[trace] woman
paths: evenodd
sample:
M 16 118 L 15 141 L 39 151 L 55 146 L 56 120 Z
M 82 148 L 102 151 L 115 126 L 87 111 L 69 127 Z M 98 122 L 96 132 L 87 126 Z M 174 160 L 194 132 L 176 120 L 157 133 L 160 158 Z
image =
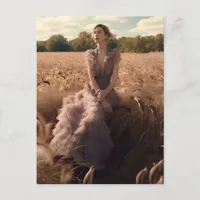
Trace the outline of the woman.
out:
M 112 109 L 120 103 L 120 97 L 114 89 L 117 80 L 119 68 L 119 63 L 121 59 L 119 50 L 117 48 L 111 49 L 109 48 L 108 43 L 112 36 L 110 30 L 104 24 L 98 24 L 93 30 L 93 37 L 97 46 L 96 49 L 90 49 L 85 52 L 85 57 L 89 78 L 89 84 L 74 95 L 69 96 L 63 99 L 63 106 L 57 118 L 58 122 L 53 132 L 54 137 L 50 144 L 53 151 L 54 155 L 65 155 L 72 156 L 75 160 L 77 162 L 85 166 L 89 167 L 93 165 L 97 169 L 101 169 L 105 167 L 105 164 L 111 155 L 113 148 L 113 144 L 110 135 L 110 131 L 105 121 L 105 114 L 112 113 Z

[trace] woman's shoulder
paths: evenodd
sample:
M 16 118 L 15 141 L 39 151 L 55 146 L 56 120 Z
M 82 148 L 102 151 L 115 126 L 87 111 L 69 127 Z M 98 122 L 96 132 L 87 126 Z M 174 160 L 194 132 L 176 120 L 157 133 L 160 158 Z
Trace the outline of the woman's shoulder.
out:
M 92 49 L 87 49 L 85 52 L 85 56 L 89 56 L 93 55 L 93 57 L 95 53 L 95 49 L 94 49 L 90 48 Z
M 93 49 L 87 49 L 85 52 L 85 54 L 89 54 L 93 52 Z
M 119 48 L 116 47 L 112 49 L 111 54 L 111 58 L 115 60 L 121 60 L 121 53 Z
M 114 55 L 120 53 L 120 49 L 117 47 L 116 47 L 112 49 L 111 54 Z

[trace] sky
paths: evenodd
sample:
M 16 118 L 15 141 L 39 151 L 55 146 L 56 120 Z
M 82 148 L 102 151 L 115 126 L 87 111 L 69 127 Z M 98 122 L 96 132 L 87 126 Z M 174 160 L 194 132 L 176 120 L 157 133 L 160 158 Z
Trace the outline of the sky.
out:
M 92 28 L 97 24 L 102 23 L 106 25 L 110 28 L 111 32 L 115 34 L 117 38 L 122 37 L 134 37 L 138 35 L 144 36 L 151 35 L 155 35 L 158 33 L 164 33 L 164 18 L 161 16 L 151 16 L 147 17 L 147 16 L 143 17 L 141 16 L 137 17 L 123 16 L 56 16 L 48 17 L 42 16 L 36 18 L 36 40 L 47 40 L 51 36 L 55 34 L 61 34 L 69 40 L 76 38 L 81 31 L 92 32 Z

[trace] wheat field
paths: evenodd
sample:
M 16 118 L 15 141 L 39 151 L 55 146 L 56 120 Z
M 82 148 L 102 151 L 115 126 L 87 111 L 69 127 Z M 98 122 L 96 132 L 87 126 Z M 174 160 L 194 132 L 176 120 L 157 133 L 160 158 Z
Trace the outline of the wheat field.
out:
M 80 53 L 71 52 L 59 53 L 37 53 L 37 94 L 38 92 L 37 102 L 38 108 L 43 107 L 48 116 L 51 111 L 47 111 L 54 101 L 47 96 L 45 102 L 42 98 L 53 91 L 54 95 L 50 95 L 50 98 L 55 98 L 69 92 L 75 92 L 81 90 L 88 81 L 88 76 L 84 58 L 84 52 Z M 136 91 L 143 91 L 148 102 L 144 103 L 158 107 L 163 116 L 164 108 L 164 52 L 153 52 L 151 53 L 142 54 L 130 53 L 122 53 L 121 55 L 122 59 L 120 63 L 120 67 L 118 81 L 116 88 L 116 90 L 123 93 L 123 95 L 132 95 Z M 54 169 L 44 171 L 40 171 L 39 176 L 46 177 L 39 182 L 46 183 L 59 183 L 59 177 L 54 175 L 56 170 Z M 135 175 L 130 176 L 130 171 L 133 172 L 131 166 L 135 166 L 134 161 L 138 159 L 133 150 L 131 153 L 132 157 L 129 162 L 125 163 L 121 173 L 123 174 L 123 182 L 128 177 L 133 178 Z M 139 150 L 143 160 L 145 160 L 145 155 L 142 150 Z M 154 136 L 149 135 L 152 139 L 154 142 Z M 56 112 L 57 107 L 51 109 Z M 138 172 L 137 166 L 135 169 Z M 151 129 L 149 129 L 150 133 Z
M 141 89 L 146 92 L 151 99 L 157 103 L 163 103 L 164 76 L 164 52 L 151 52 L 153 53 L 142 54 L 126 53 L 122 53 L 122 59 L 120 63 L 120 67 L 118 83 L 117 82 L 116 90 L 123 90 L 124 92 L 131 93 L 136 90 Z M 50 89 L 55 89 L 60 92 L 71 91 L 77 91 L 83 88 L 83 86 L 88 80 L 88 76 L 84 58 L 84 53 L 67 52 L 63 53 L 51 53 L 37 53 L 37 90 L 40 92 L 48 91 Z

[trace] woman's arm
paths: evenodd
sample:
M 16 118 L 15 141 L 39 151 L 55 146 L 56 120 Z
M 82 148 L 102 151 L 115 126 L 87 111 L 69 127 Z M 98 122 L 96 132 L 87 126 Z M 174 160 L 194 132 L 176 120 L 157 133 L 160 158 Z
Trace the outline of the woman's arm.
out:
M 107 96 L 116 85 L 118 77 L 119 71 L 119 63 L 117 63 L 115 64 L 113 70 L 114 68 L 110 83 L 106 89 L 104 90 L 105 92 L 105 96 Z
M 92 86 L 95 90 L 96 94 L 99 90 L 100 92 L 100 89 L 95 79 L 94 74 L 92 67 L 93 63 L 93 56 L 91 50 L 87 50 L 85 54 L 85 59 L 87 67 L 88 74 L 89 76 L 90 82 Z
M 114 64 L 113 71 L 110 83 L 106 89 L 104 90 L 105 94 L 106 97 L 116 85 L 119 73 L 119 64 L 121 60 L 121 56 L 119 50 L 117 49 L 115 54 L 114 57 Z
M 88 73 L 90 81 L 90 82 L 95 90 L 96 94 L 100 89 L 94 77 L 94 75 L 91 69 L 89 67 L 88 69 Z

